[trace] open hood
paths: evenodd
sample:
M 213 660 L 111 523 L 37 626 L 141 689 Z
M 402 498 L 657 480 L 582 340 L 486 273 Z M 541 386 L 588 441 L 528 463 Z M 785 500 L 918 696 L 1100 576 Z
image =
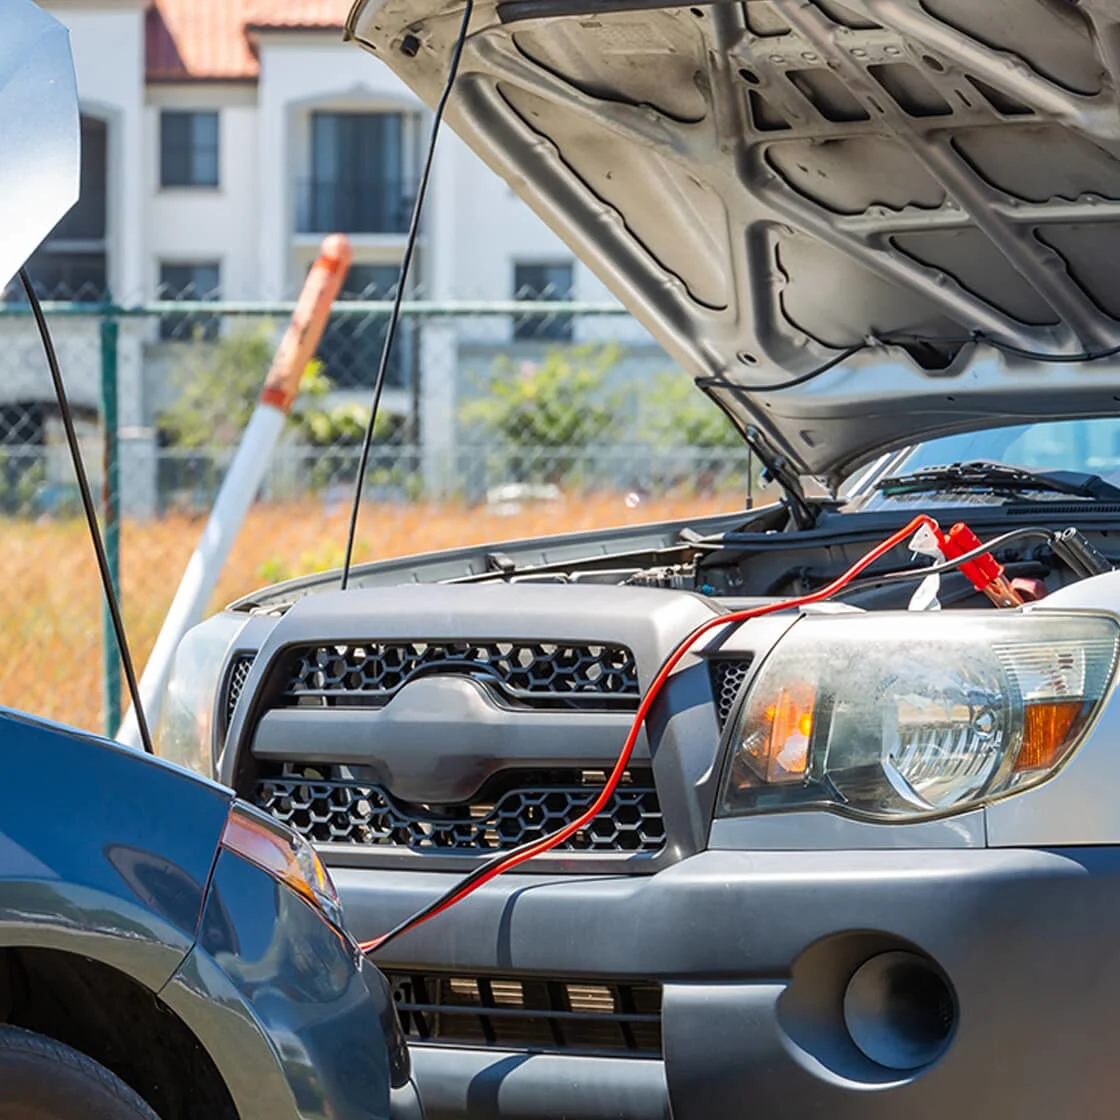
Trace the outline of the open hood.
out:
M 78 198 L 80 150 L 79 105 L 68 30 L 30 0 L 0 0 L 0 140 L 0 292 Z
M 680 7 L 651 0 L 477 0 L 448 122 L 572 248 L 693 377 L 716 398 L 779 474 L 839 478 L 877 453 L 926 438 L 1031 419 L 1115 414 L 1120 400 L 1120 359 L 1097 356 L 1120 345 L 1120 7 L 1114 0 L 756 0 Z M 461 0 L 358 0 L 347 31 L 432 105 L 442 89 L 463 11 Z

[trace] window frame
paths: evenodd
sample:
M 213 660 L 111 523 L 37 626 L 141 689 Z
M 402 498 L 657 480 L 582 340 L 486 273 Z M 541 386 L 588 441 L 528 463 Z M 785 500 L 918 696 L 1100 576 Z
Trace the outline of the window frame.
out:
M 316 354 L 335 389 L 343 392 L 364 391 L 372 387 L 390 317 L 387 313 L 373 317 L 360 317 L 330 314 Z M 401 261 L 357 260 L 350 267 L 338 298 L 339 303 L 350 301 L 386 301 L 392 298 L 400 279 Z M 416 323 L 406 316 L 399 322 L 386 376 L 385 387 L 391 389 L 407 389 L 412 383 L 416 346 Z M 396 278 L 386 285 L 372 280 L 365 285 L 358 281 L 379 271 L 387 282 L 391 272 Z M 344 372 L 339 374 L 339 359 L 346 363 Z
M 215 342 L 219 338 L 221 321 L 218 315 L 190 314 L 163 314 L 159 319 L 159 341 L 166 343 L 193 342 Z M 213 269 L 218 281 L 206 292 L 196 293 L 194 298 L 200 301 L 219 301 L 221 297 L 222 261 L 214 258 L 202 260 L 159 259 L 158 266 L 157 298 L 162 301 L 175 302 L 181 294 L 169 295 L 163 290 L 170 284 L 164 277 L 168 269 L 194 270 Z M 187 284 L 179 286 L 179 294 L 197 283 L 194 277 Z M 193 326 L 201 326 L 201 335 L 186 329 Z
M 110 122 L 94 114 L 82 112 L 80 120 L 81 135 L 80 192 L 78 201 L 39 245 L 26 264 L 40 298 L 98 302 L 108 297 L 110 263 L 109 240 L 110 205 Z M 88 270 L 96 277 L 77 281 L 61 278 L 62 274 L 80 274 Z M 17 285 L 10 285 L 4 301 L 20 298 Z M 44 281 L 44 272 L 54 277 L 52 283 Z
M 513 261 L 513 297 L 516 302 L 526 299 L 555 300 L 569 300 L 575 283 L 575 262 L 570 259 L 524 259 Z M 525 314 L 514 316 L 512 327 L 512 338 L 514 342 L 532 343 L 569 344 L 574 341 L 575 316 L 543 313 L 539 315 Z M 565 270 L 568 278 L 568 292 L 548 297 L 544 294 L 552 284 L 535 285 L 521 279 L 522 270 Z M 528 298 L 522 294 L 527 288 L 537 292 Z
M 219 109 L 184 109 L 164 108 L 160 110 L 159 129 L 159 181 L 161 190 L 218 190 L 221 186 L 221 114 Z M 196 134 L 196 122 L 204 118 L 214 120 L 213 149 L 213 178 L 199 174 L 199 152 L 209 153 L 210 144 L 201 145 Z M 173 154 L 185 161 L 185 172 L 181 176 L 170 159 L 168 125 L 171 120 L 188 121 L 189 137 L 184 147 Z
M 400 108 L 380 109 L 356 108 L 313 108 L 307 115 L 307 153 L 304 174 L 297 185 L 298 195 L 296 229 L 301 234 L 325 233 L 338 229 L 361 236 L 402 236 L 407 232 L 417 180 L 410 159 L 410 130 L 414 114 Z

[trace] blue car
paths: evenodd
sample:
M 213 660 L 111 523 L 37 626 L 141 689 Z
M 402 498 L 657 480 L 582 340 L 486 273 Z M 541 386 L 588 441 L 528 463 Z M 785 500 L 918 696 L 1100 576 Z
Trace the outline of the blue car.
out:
M 0 708 L 0 1117 L 4 1120 L 389 1120 L 414 1120 L 420 1109 L 409 1087 L 409 1056 L 387 982 L 346 932 L 334 884 L 308 841 L 214 783 L 139 751 Z M 0 0 L 0 84 L 5 112 L 0 130 L 0 181 L 0 290 L 73 203 L 79 188 L 79 112 L 73 64 L 65 28 L 30 0 Z M 135 684 L 109 570 L 100 549 L 93 505 L 49 332 L 26 272 L 19 277 L 37 319 L 130 683 Z
M 234 797 L 233 792 L 167 763 L 112 743 L 12 711 L 0 710 L 0 749 L 4 778 L 0 786 L 0 1116 L 32 1120 L 383 1120 L 410 1115 L 408 1054 L 386 981 L 346 933 L 332 881 L 308 842 Z

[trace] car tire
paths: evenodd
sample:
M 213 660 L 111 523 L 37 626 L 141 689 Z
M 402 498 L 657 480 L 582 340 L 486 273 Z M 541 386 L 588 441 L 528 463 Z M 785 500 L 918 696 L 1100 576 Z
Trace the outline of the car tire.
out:
M 160 1120 L 150 1107 L 127 1085 L 107 1069 L 87 1056 L 48 1037 L 18 1028 L 0 1026 L 0 1116 L 7 1120 Z

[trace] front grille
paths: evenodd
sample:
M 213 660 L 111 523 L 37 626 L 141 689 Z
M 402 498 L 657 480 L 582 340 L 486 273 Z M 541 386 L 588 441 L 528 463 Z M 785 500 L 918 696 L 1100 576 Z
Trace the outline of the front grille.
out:
M 748 654 L 742 654 L 732 658 L 717 658 L 710 661 L 709 665 L 713 694 L 715 701 L 718 726 L 723 729 L 730 717 L 741 688 L 751 666 L 753 658 Z
M 281 774 L 258 781 L 255 800 L 260 808 L 313 842 L 401 848 L 413 851 L 476 854 L 508 849 L 542 838 L 575 819 L 593 802 L 607 776 L 599 771 L 547 772 L 506 772 L 486 786 L 475 801 L 459 805 L 429 806 L 401 802 L 376 784 L 341 775 L 329 768 L 321 772 L 287 765 Z M 652 853 L 662 850 L 666 829 L 650 773 L 628 771 L 605 808 L 590 824 L 556 847 L 561 851 Z
M 230 724 L 238 701 L 247 681 L 255 659 L 255 653 L 238 654 L 232 661 L 227 677 L 223 712 L 226 729 Z
M 411 1042 L 490 1047 L 505 1049 L 656 1058 L 661 1056 L 661 988 L 657 984 L 625 981 L 554 979 L 500 976 L 473 976 L 387 971 L 403 1030 Z
M 467 643 L 411 641 L 312 646 L 296 650 L 284 686 L 284 702 L 314 701 L 335 705 L 381 706 L 409 682 L 422 676 L 455 675 L 474 678 L 509 700 L 527 707 L 635 708 L 640 691 L 634 654 L 620 645 L 541 642 L 488 641 Z

